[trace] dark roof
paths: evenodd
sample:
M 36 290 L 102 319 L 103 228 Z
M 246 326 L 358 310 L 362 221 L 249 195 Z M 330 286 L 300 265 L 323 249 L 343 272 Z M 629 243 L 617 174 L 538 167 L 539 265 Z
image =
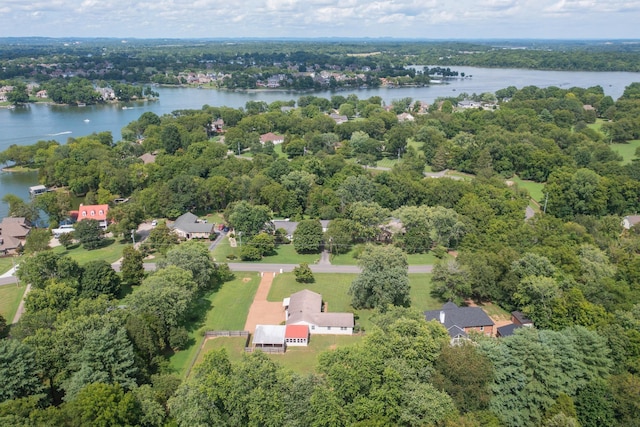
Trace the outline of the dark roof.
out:
M 272 223 L 274 227 L 276 230 L 281 228 L 286 230 L 287 234 L 288 235 L 292 236 L 296 230 L 298 225 L 298 222 L 285 220 L 273 220 Z
M 454 302 L 448 302 L 439 310 L 424 311 L 426 321 L 435 320 L 443 324 L 449 332 L 450 336 L 454 337 L 459 335 L 458 330 L 470 327 L 493 326 L 494 322 L 489 317 L 480 307 L 458 307 Z
M 534 323 L 521 312 L 519 311 L 514 311 L 510 314 L 521 324 L 531 324 Z
M 501 337 L 505 337 L 507 336 L 514 335 L 513 334 L 515 330 L 523 327 L 522 325 L 514 324 L 513 323 L 497 328 L 497 335 Z
M 215 224 L 210 223 L 206 223 L 196 222 L 198 220 L 197 216 L 189 212 L 187 212 L 176 219 L 174 223 L 171 227 L 186 233 L 211 233 Z

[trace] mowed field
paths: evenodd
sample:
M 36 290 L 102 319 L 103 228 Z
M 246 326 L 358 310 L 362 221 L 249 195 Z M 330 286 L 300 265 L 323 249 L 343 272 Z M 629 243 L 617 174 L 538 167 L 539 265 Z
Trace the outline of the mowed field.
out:
M 21 300 L 25 291 L 26 286 L 23 284 L 18 285 L 12 284 L 0 286 L 0 313 L 5 319 L 8 325 L 12 322 Z
M 351 282 L 358 276 L 354 274 L 315 274 L 316 283 L 308 284 L 300 284 L 295 281 L 295 276 L 291 273 L 284 273 L 276 276 L 271 288 L 267 300 L 274 302 L 278 302 L 296 292 L 304 289 L 308 289 L 321 294 L 329 312 L 353 312 L 356 317 L 356 323 L 365 331 L 372 326 L 370 317 L 374 314 L 374 310 L 356 310 L 350 305 L 351 297 L 347 294 Z M 318 355 L 323 352 L 350 345 L 354 345 L 363 339 L 363 333 L 350 336 L 330 335 L 313 335 L 308 347 L 288 347 L 286 354 L 270 354 L 269 357 L 291 370 L 301 374 L 316 372 Z M 412 307 L 421 311 L 439 308 L 443 304 L 429 295 L 432 287 L 430 274 L 410 274 L 411 294 Z M 244 354 L 245 338 L 225 337 L 207 340 L 197 358 L 196 364 L 204 358 L 206 353 L 215 349 L 225 348 L 231 360 L 236 360 Z

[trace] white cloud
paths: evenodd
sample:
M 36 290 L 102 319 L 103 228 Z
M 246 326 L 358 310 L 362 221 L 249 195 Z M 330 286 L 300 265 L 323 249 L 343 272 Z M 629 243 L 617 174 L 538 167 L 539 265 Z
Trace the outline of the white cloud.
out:
M 282 36 L 295 37 L 334 36 L 355 37 L 476 38 L 489 37 L 539 37 L 543 38 L 594 37 L 593 28 L 598 28 L 597 37 L 637 38 L 635 18 L 640 10 L 640 0 L 468 0 L 448 2 L 432 0 L 146 0 L 139 1 L 120 0 L 2 0 L 0 7 L 0 27 L 7 36 L 45 35 L 50 36 L 173 37 L 267 37 Z M 49 25 L 32 25 L 35 18 Z

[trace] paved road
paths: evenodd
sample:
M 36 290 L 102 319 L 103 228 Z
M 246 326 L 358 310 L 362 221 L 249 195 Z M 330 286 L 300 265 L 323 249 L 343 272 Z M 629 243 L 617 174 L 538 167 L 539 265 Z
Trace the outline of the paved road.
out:
M 16 284 L 18 280 L 17 277 L 13 276 L 9 276 L 11 277 L 1 277 L 0 280 L 0 286 L 5 285 L 13 284 L 15 285 Z
M 263 272 L 291 272 L 299 264 L 274 264 L 252 263 L 227 263 L 232 271 Z M 313 264 L 309 266 L 314 273 L 360 273 L 360 267 L 351 265 L 327 265 Z M 431 273 L 434 265 L 409 265 L 409 273 Z M 157 268 L 155 263 L 144 263 L 144 267 L 145 271 L 153 271 Z M 120 263 L 115 263 L 111 265 L 116 271 L 120 271 Z

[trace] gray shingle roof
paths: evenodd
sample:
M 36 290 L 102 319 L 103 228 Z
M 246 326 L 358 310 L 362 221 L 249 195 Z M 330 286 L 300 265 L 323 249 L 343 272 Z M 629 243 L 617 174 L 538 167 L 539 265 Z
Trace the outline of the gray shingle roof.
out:
M 434 320 L 438 321 L 444 325 L 453 337 L 452 332 L 458 331 L 454 327 L 462 329 L 471 327 L 492 326 L 495 324 L 484 311 L 479 307 L 458 307 L 454 302 L 448 302 L 439 310 L 424 311 L 424 314 L 427 321 Z M 441 316 L 445 317 L 442 320 Z
M 513 335 L 513 334 L 515 330 L 523 327 L 522 325 L 514 324 L 513 323 L 500 327 L 497 328 L 498 334 L 499 336 L 504 337 L 508 336 Z
M 174 223 L 171 227 L 178 230 L 182 231 L 186 233 L 209 233 L 213 231 L 214 224 L 210 223 L 197 223 L 196 221 L 198 220 L 197 216 L 189 212 L 187 212 L 176 219 Z

